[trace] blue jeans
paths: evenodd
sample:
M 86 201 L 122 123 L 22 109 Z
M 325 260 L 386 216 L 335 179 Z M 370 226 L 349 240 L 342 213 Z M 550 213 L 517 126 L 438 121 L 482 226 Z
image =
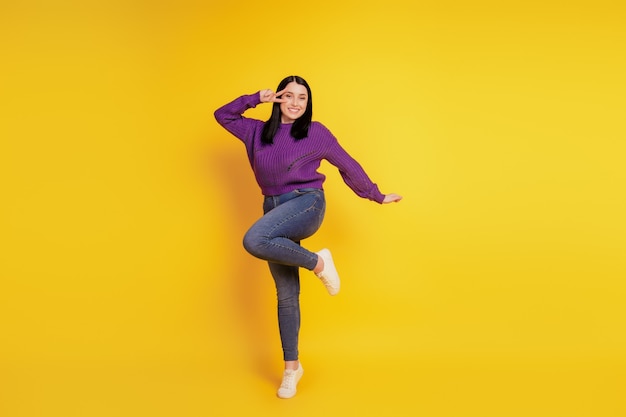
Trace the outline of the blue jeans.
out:
M 244 236 L 243 243 L 246 250 L 255 257 L 268 261 L 270 270 L 276 285 L 278 304 L 278 320 L 284 360 L 291 361 L 298 359 L 298 339 L 300 324 L 300 313 L 299 298 L 300 290 L 299 267 L 313 271 L 318 259 L 318 255 L 302 247 L 299 241 L 313 235 L 321 226 L 325 211 L 325 199 L 323 191 L 319 189 L 307 188 L 293 191 L 282 195 L 265 197 L 263 206 L 264 216 L 254 223 Z

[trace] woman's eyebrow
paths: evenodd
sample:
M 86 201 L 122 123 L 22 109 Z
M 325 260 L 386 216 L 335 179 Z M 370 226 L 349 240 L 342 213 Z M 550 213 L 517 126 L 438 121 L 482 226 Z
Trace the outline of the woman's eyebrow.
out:
M 282 94 L 290 94 L 295 95 L 297 94 L 291 91 L 286 91 Z M 302 93 L 297 96 L 303 97 L 302 96 L 306 97 L 307 95 L 307 93 Z

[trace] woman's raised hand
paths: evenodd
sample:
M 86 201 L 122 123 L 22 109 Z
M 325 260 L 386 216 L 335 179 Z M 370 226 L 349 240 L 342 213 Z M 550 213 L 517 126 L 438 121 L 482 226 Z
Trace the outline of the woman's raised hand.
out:
M 278 98 L 284 93 L 285 89 L 284 89 L 276 93 L 272 92 L 274 91 L 270 89 L 263 89 L 265 90 L 260 90 L 259 95 L 261 103 L 262 102 L 279 102 L 277 103 L 287 102 L 287 100 L 286 99 Z
M 382 204 L 386 204 L 394 202 L 399 202 L 402 198 L 403 197 L 397 194 L 392 193 L 387 195 L 386 194 Z

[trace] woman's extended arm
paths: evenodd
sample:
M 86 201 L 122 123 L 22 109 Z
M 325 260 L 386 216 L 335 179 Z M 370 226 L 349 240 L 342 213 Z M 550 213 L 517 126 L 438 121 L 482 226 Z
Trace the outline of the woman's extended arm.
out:
M 284 92 L 282 91 L 275 94 L 272 90 L 265 89 L 253 94 L 248 95 L 244 95 L 221 107 L 214 112 L 214 116 L 219 124 L 232 134 L 245 142 L 249 140 L 255 128 L 258 128 L 263 122 L 256 120 L 243 117 L 243 113 L 247 110 L 256 107 L 259 103 L 274 102 L 283 102 L 283 99 L 277 98 Z
M 379 190 L 377 185 L 371 181 L 367 174 L 359 163 L 343 149 L 334 136 L 328 131 L 332 138 L 332 144 L 327 150 L 326 158 L 329 162 L 337 167 L 345 183 L 359 196 L 384 204 L 398 202 L 403 198 L 399 195 L 394 193 L 386 194 L 382 194 Z

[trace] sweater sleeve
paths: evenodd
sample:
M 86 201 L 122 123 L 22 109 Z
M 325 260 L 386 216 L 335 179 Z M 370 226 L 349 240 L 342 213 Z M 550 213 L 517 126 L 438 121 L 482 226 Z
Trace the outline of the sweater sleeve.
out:
M 376 202 L 381 204 L 386 196 L 379 191 L 378 186 L 372 182 L 360 164 L 352 157 L 351 157 L 338 142 L 336 138 L 329 132 L 332 138 L 326 154 L 326 159 L 333 165 L 337 167 L 344 182 L 359 196 Z
M 261 103 L 258 92 L 257 94 L 246 95 L 242 96 L 227 104 L 221 107 L 214 112 L 214 116 L 219 124 L 232 134 L 246 143 L 251 141 L 255 131 L 263 122 L 256 120 L 246 118 L 242 116 L 245 111 L 256 106 Z

